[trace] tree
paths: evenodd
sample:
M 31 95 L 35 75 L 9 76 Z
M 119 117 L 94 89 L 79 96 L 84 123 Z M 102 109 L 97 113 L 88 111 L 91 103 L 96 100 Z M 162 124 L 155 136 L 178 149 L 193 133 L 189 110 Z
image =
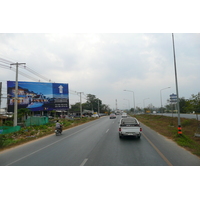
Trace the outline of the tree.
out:
M 136 106 L 136 111 L 140 113 L 141 112 L 144 110 L 140 108 L 141 107 Z
M 180 114 L 181 113 L 186 113 L 187 109 L 187 103 L 184 97 L 181 98 L 179 98 Z
M 101 108 L 102 102 L 100 99 L 96 98 L 96 96 L 91 94 L 88 94 L 87 97 L 87 102 L 86 102 L 88 110 L 92 110 L 96 112 L 98 111 L 98 107 Z
M 27 115 L 29 115 L 31 111 L 27 108 L 22 108 L 18 109 L 18 118 L 21 118 L 22 121 L 25 121 Z
M 194 110 L 196 114 L 199 113 L 200 113 L 200 93 L 196 94 L 198 95 L 194 95 L 193 93 L 191 103 L 193 108 L 193 112 Z
M 185 98 L 183 97 L 179 99 L 180 105 L 180 112 L 183 113 L 190 113 L 194 112 L 196 113 L 200 113 L 200 93 L 199 93 L 196 95 L 192 94 L 192 97 L 189 99 L 185 100 Z
M 71 106 L 71 111 L 74 112 L 80 112 L 80 103 L 76 103 L 76 104 Z
M 101 107 L 101 112 L 104 113 L 108 113 L 108 115 L 111 111 L 111 110 L 108 105 L 104 104 L 102 104 Z
M 108 105 L 104 104 L 101 103 L 103 102 L 99 99 L 95 97 L 97 96 L 90 94 L 87 95 L 87 99 L 86 103 L 83 103 L 82 105 L 82 109 L 84 110 L 88 110 L 96 112 L 98 112 L 98 110 L 102 113 L 107 113 L 105 112 L 109 113 L 111 109 L 110 109 Z M 80 112 L 80 103 L 76 103 L 76 104 L 71 106 L 71 111 L 74 112 Z
M 87 96 L 87 102 L 86 102 L 89 109 L 90 110 L 94 110 L 94 105 L 96 97 L 95 95 L 89 94 Z
M 179 98 L 180 113 L 184 113 L 191 112 L 191 107 L 190 102 L 183 97 Z M 171 104 L 165 106 L 168 111 L 170 110 L 174 110 L 178 108 L 176 108 L 177 104 L 175 103 Z M 167 101 L 170 103 L 170 100 Z

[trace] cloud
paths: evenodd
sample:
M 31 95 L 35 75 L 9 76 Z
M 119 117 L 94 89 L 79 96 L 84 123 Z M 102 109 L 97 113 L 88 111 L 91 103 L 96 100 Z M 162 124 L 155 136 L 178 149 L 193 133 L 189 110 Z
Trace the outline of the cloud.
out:
M 169 90 L 163 91 L 163 104 L 171 93 L 176 93 L 175 87 L 174 66 L 172 42 L 172 36 L 168 33 L 133 34 L 129 33 L 89 34 L 37 34 L 1 34 L 0 41 L 1 48 L 0 51 L 0 57 L 16 62 L 25 62 L 27 66 L 54 82 L 58 82 L 69 83 L 70 90 L 82 92 L 86 94 L 93 94 L 112 107 L 115 107 L 115 100 L 118 99 L 119 107 L 123 107 L 123 101 L 124 97 L 129 98 L 131 103 L 132 95 L 122 91 L 125 89 L 134 91 L 138 103 L 142 106 L 144 98 L 151 98 L 147 101 L 158 107 L 160 103 L 159 97 L 161 89 L 171 86 Z M 191 94 L 199 92 L 199 67 L 200 59 L 199 55 L 200 49 L 200 34 L 176 34 L 175 36 L 176 58 L 180 95 L 189 98 Z M 15 76 L 13 72 L 1 68 L 1 80 L 14 80 Z M 33 81 L 21 76 L 18 77 L 22 80 Z M 73 104 L 73 95 L 70 95 Z

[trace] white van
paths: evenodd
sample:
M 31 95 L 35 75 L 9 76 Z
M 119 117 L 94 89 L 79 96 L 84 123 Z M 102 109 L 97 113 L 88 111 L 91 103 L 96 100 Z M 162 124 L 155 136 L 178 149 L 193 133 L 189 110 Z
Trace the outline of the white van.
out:
M 127 118 L 127 113 L 123 113 L 121 117 L 123 118 Z

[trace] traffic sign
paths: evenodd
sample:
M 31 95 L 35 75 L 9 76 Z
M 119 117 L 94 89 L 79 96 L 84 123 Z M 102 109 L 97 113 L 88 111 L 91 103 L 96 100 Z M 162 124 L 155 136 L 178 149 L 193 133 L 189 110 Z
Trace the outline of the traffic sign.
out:
M 170 103 L 177 103 L 177 95 L 175 94 L 171 94 L 170 97 Z

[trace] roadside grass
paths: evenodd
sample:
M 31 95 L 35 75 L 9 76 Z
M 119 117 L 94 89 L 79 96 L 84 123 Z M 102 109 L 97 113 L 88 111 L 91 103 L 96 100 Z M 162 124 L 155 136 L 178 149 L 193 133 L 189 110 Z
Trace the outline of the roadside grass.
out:
M 22 130 L 12 133 L 4 134 L 0 134 L 0 151 L 28 142 L 43 137 L 47 135 L 53 134 L 55 129 L 55 125 L 56 119 L 52 119 L 48 124 L 37 126 L 36 125 L 34 126 L 24 127 L 20 129 Z M 83 118 L 81 119 L 70 120 L 66 119 L 59 119 L 59 122 L 63 124 L 63 130 L 83 124 L 92 121 L 96 119 L 94 118 Z
M 141 122 L 152 129 L 168 138 L 173 140 L 174 141 L 179 145 L 183 147 L 192 153 L 200 157 L 200 137 L 196 137 L 194 136 L 198 128 L 200 122 L 199 122 L 195 119 L 191 119 L 181 118 L 181 120 L 182 134 L 178 134 L 178 122 L 177 117 L 171 117 L 159 115 L 146 115 L 142 114 L 144 115 L 137 115 L 136 118 Z

